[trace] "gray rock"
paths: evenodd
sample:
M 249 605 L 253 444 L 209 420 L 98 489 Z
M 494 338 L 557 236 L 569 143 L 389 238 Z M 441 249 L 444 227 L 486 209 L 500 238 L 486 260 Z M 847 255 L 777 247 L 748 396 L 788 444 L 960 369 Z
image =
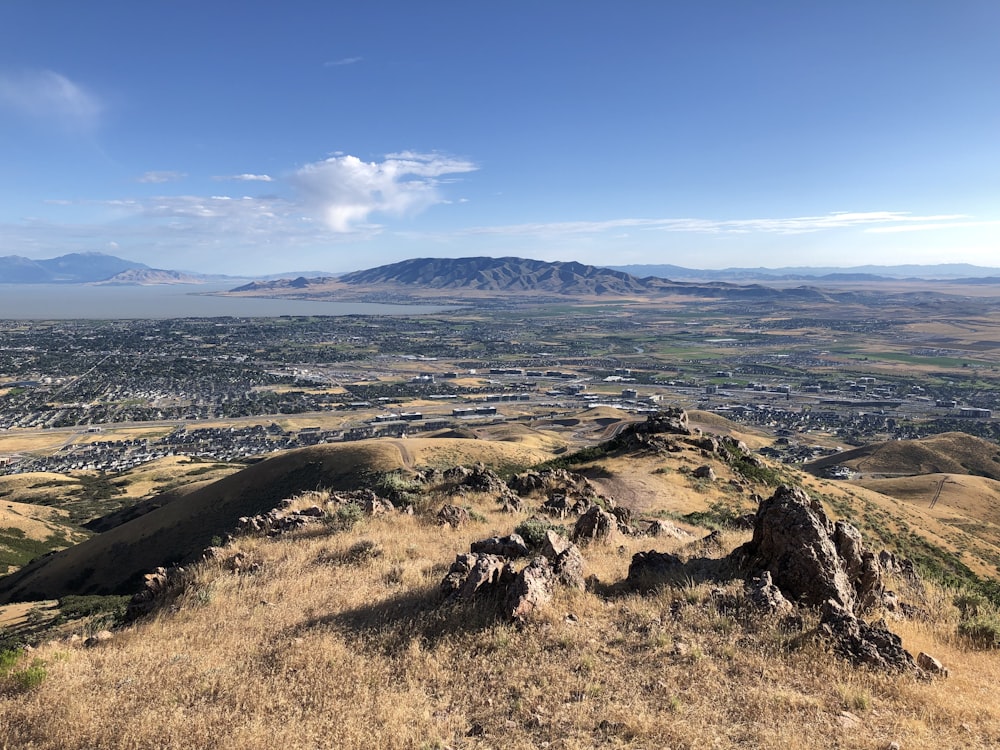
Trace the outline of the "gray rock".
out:
M 632 588 L 643 590 L 652 588 L 664 582 L 673 580 L 683 568 L 683 562 L 678 556 L 668 553 L 651 550 L 647 552 L 638 552 L 633 555 L 626 580 L 627 584 Z
M 529 553 L 529 549 L 521 536 L 515 533 L 502 537 L 496 536 L 473 542 L 471 546 L 471 552 L 479 554 L 487 554 L 510 558 L 526 557 Z
M 877 558 L 866 550 L 856 529 L 843 521 L 835 527 L 827 518 L 819 502 L 812 500 L 801 489 L 782 486 L 768 499 L 761 502 L 756 515 L 752 540 L 733 552 L 734 559 L 741 562 L 751 575 L 769 571 L 775 584 L 791 601 L 813 606 L 823 606 L 829 599 L 851 612 L 862 613 L 879 601 L 884 590 Z
M 883 671 L 912 672 L 917 674 L 918 668 L 911 655 L 903 647 L 899 636 L 891 632 L 882 620 L 868 625 L 841 604 L 831 599 L 824 603 L 819 632 L 832 641 L 834 652 L 856 664 Z
M 716 481 L 716 474 L 711 466 L 707 465 L 703 465 L 698 467 L 691 473 L 694 478 L 706 479 L 710 481 Z
M 436 516 L 437 520 L 440 525 L 448 525 L 456 529 L 470 520 L 469 512 L 465 509 L 455 505 L 449 504 L 445 504 L 439 511 Z
M 782 594 L 779 588 L 773 584 L 770 573 L 765 570 L 761 575 L 747 581 L 744 589 L 748 600 L 758 611 L 770 615 L 783 615 L 792 612 L 794 607 Z
M 925 672 L 931 675 L 944 677 L 948 677 L 949 673 L 939 660 L 932 656 L 924 652 L 919 652 L 916 661 L 917 666 Z
M 517 621 L 523 621 L 530 617 L 537 609 L 551 600 L 556 576 L 548 560 L 540 556 L 533 559 L 531 563 L 518 574 L 508 588 L 503 607 L 504 613 L 508 618 Z
M 611 538 L 618 530 L 618 522 L 614 516 L 597 506 L 593 506 L 576 522 L 571 537 L 572 541 L 605 541 Z
M 440 592 L 444 599 L 464 601 L 472 599 L 481 592 L 503 590 L 512 578 L 512 571 L 506 559 L 495 555 L 471 553 L 457 556 L 439 587 Z
M 552 567 L 558 582 L 565 586 L 581 590 L 585 589 L 584 569 L 585 565 L 583 556 L 578 547 L 571 542 L 565 549 L 558 553 L 552 562 Z

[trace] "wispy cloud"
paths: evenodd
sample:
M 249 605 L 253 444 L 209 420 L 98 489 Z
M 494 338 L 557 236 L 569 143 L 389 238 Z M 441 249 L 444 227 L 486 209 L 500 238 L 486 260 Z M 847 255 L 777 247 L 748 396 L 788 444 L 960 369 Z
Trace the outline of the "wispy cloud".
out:
M 240 181 L 251 182 L 255 181 L 264 182 L 273 182 L 273 178 L 269 175 L 265 174 L 260 174 L 244 173 L 242 174 L 222 176 L 218 176 L 212 179 L 221 181 L 225 181 L 229 180 L 234 181 Z
M 823 215 L 779 218 L 719 219 L 687 218 L 626 218 L 601 221 L 556 222 L 478 227 L 463 230 L 465 234 L 528 235 L 570 235 L 597 234 L 625 229 L 652 230 L 709 234 L 751 234 L 755 233 L 793 235 L 843 229 L 860 228 L 868 232 L 896 232 L 935 228 L 959 227 L 973 223 L 961 221 L 970 218 L 963 214 L 917 215 L 904 212 L 872 211 L 868 212 L 835 212 Z M 982 221 L 974 225 L 985 225 Z
M 103 106 L 97 97 L 63 75 L 49 70 L 28 70 L 16 72 L 0 72 L 0 106 L 31 118 L 52 122 L 64 127 L 88 130 L 97 125 Z
M 1000 226 L 1000 220 L 968 221 L 931 221 L 936 217 L 922 217 L 923 220 L 919 223 L 869 228 L 864 231 L 871 233 L 891 233 L 910 232 L 933 231 L 945 229 L 955 229 Z
M 137 182 L 148 184 L 158 184 L 171 182 L 175 182 L 181 180 L 187 176 L 187 174 L 179 171 L 149 171 L 137 178 Z
M 363 61 L 363 57 L 358 56 L 356 57 L 348 57 L 326 62 L 324 63 L 324 67 L 337 67 L 353 65 Z
M 299 191 L 308 210 L 317 214 L 331 231 L 343 233 L 372 228 L 367 222 L 370 216 L 377 213 L 395 216 L 413 215 L 443 201 L 438 189 L 443 177 L 474 171 L 478 167 L 469 161 L 437 154 L 425 154 L 408 151 L 387 155 L 382 162 L 366 162 L 352 155 L 338 155 L 322 161 L 306 165 L 293 174 L 290 181 Z

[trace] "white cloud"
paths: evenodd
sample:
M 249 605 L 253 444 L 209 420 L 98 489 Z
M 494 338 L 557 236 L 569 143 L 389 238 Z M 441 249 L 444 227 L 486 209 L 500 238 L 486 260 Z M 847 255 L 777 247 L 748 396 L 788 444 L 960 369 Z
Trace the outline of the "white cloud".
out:
M 136 180 L 141 183 L 156 184 L 178 181 L 186 177 L 186 173 L 175 171 L 148 171 Z
M 435 154 L 422 154 L 408 151 L 387 155 L 382 162 L 365 162 L 353 155 L 340 155 L 304 166 L 292 175 L 291 182 L 300 192 L 308 208 L 317 213 L 332 231 L 343 233 L 372 228 L 367 222 L 372 214 L 379 213 L 394 216 L 412 215 L 444 201 L 437 188 L 444 176 L 474 171 L 478 167 L 469 161 Z
M 963 214 L 915 215 L 904 212 L 873 211 L 869 212 L 835 212 L 825 215 L 778 218 L 724 219 L 679 218 L 642 219 L 629 218 L 600 221 L 559 222 L 479 227 L 465 230 L 466 234 L 529 235 L 567 235 L 596 234 L 625 228 L 710 234 L 775 234 L 790 235 L 851 228 L 862 228 L 868 232 L 889 232 L 912 231 L 919 229 L 986 225 L 982 222 L 972 223 L 960 221 L 969 217 Z
M 338 67 L 352 65 L 363 61 L 363 57 L 357 56 L 359 57 L 349 57 L 331 61 L 324 62 L 324 67 Z
M 273 182 L 273 178 L 269 175 L 265 174 L 260 174 L 244 173 L 242 174 L 214 177 L 215 180 L 227 180 L 253 182 L 253 181 L 266 182 Z
M 922 223 L 869 228 L 864 231 L 871 233 L 894 233 L 907 232 L 930 231 L 944 229 L 956 229 L 1000 226 L 1000 220 L 937 222 L 931 220 L 940 217 L 914 217 Z
M 103 107 L 97 97 L 61 74 L 47 70 L 30 70 L 18 72 L 0 72 L 0 105 L 28 117 L 49 121 L 74 129 L 89 129 L 96 126 Z

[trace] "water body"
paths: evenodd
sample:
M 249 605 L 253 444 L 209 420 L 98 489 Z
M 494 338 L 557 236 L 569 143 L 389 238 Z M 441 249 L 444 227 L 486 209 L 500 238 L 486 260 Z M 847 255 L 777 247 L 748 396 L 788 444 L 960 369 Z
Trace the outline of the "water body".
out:
M 409 315 L 433 313 L 455 308 L 447 306 L 411 305 L 212 296 L 212 292 L 224 291 L 227 287 L 206 285 L 116 286 L 27 284 L 23 285 L 0 284 L 0 319 L 32 320 L 81 319 L 159 319 L 193 317 L 260 317 L 324 315 L 329 316 L 360 315 Z

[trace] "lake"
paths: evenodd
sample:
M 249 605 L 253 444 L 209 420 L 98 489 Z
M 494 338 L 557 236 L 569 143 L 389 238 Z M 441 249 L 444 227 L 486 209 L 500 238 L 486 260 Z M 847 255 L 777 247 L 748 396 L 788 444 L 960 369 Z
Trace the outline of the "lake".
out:
M 36 320 L 59 319 L 159 319 L 189 317 L 262 317 L 317 315 L 333 316 L 354 315 L 410 315 L 434 313 L 455 308 L 447 306 L 414 305 L 211 296 L 211 292 L 220 292 L 229 287 L 208 285 L 110 286 L 43 284 L 0 284 L 0 319 Z

